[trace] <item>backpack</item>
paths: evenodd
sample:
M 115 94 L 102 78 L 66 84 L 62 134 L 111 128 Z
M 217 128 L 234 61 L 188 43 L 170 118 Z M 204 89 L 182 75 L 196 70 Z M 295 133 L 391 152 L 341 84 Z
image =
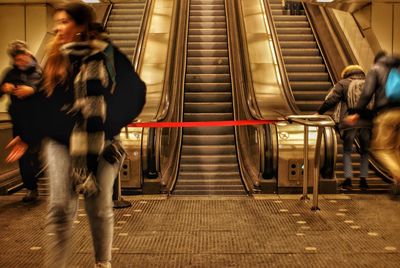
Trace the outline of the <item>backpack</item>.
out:
M 348 109 L 353 109 L 355 108 L 357 103 L 360 98 L 365 82 L 365 79 L 353 79 L 349 85 L 347 93 L 347 99 L 346 101 Z M 366 109 L 371 110 L 373 109 L 374 104 L 374 100 L 371 100 L 369 104 L 367 105 Z
M 400 73 L 398 69 L 396 68 L 392 68 L 389 73 L 388 76 L 385 87 L 385 94 L 388 99 L 393 102 L 400 102 Z
M 355 108 L 357 103 L 360 98 L 365 83 L 365 79 L 352 79 L 348 87 L 346 98 L 346 104 L 348 109 L 353 109 Z M 341 110 L 342 104 L 341 102 L 337 104 L 337 105 L 332 116 L 335 123 L 339 124 L 341 119 Z M 374 100 L 371 100 L 367 107 L 368 110 L 372 110 L 374 105 Z M 326 97 L 328 98 L 331 93 Z
M 121 128 L 132 122 L 141 112 L 145 104 L 146 88 L 146 84 L 141 79 L 134 69 L 131 63 L 125 55 L 116 47 L 110 46 L 110 50 L 108 51 L 107 68 L 115 69 L 111 72 L 115 72 L 115 77 L 111 79 L 115 80 L 115 88 L 114 93 L 105 95 L 107 106 L 107 114 L 105 123 L 106 131 L 112 135 L 116 135 L 120 132 Z

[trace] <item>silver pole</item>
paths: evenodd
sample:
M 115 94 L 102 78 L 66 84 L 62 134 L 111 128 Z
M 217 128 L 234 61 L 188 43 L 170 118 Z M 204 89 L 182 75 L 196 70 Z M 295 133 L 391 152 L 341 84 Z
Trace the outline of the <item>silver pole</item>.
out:
M 304 150 L 303 148 L 304 156 L 304 162 L 303 167 L 304 165 L 303 172 L 303 193 L 300 199 L 301 200 L 309 200 L 309 198 L 307 194 L 308 192 L 308 159 L 309 135 L 309 129 L 307 125 L 305 123 L 304 128 Z
M 322 141 L 323 127 L 319 126 L 318 128 L 318 132 L 317 137 L 315 149 L 314 168 L 314 178 L 313 197 L 313 205 L 311 209 L 311 210 L 315 211 L 320 209 L 318 206 L 318 195 L 319 181 L 319 177 L 320 171 L 319 173 L 320 161 L 320 153 L 321 145 Z

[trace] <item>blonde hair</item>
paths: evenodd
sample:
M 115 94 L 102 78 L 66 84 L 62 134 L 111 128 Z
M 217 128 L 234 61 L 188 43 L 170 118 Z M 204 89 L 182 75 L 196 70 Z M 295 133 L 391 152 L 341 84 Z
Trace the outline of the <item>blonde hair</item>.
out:
M 65 85 L 70 74 L 70 64 L 68 58 L 63 55 L 60 51 L 60 48 L 62 44 L 56 37 L 49 43 L 47 50 L 47 59 L 46 63 L 44 67 L 44 89 L 47 96 L 51 96 L 54 90 L 57 85 Z

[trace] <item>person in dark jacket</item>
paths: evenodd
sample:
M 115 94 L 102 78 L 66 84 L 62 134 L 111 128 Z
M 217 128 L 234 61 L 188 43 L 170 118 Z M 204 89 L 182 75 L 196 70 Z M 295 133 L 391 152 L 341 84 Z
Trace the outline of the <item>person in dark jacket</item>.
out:
M 42 70 L 35 58 L 29 50 L 25 42 L 17 40 L 9 44 L 8 53 L 11 59 L 13 66 L 6 71 L 3 81 L 0 84 L 0 96 L 7 93 L 10 97 L 11 103 L 8 110 L 13 124 L 13 137 L 18 138 L 25 133 L 31 130 L 32 126 L 28 126 L 32 112 L 36 109 L 35 102 L 37 92 L 42 80 Z M 24 186 L 28 191 L 21 201 L 26 202 L 31 202 L 36 200 L 38 196 L 37 184 L 38 179 L 41 175 L 42 166 L 39 159 L 40 141 L 29 147 L 29 148 L 19 161 L 20 173 Z
M 118 173 L 124 155 L 116 137 L 124 126 L 132 121 L 141 111 L 145 103 L 145 86 L 135 72 L 131 63 L 121 51 L 111 44 L 94 36 L 96 31 L 92 29 L 95 18 L 94 11 L 89 5 L 76 1 L 65 4 L 56 10 L 54 18 L 56 36 L 50 46 L 44 71 L 44 87 L 46 98 L 41 98 L 41 108 L 35 118 L 39 119 L 37 131 L 20 138 L 28 144 L 41 137 L 48 137 L 43 150 L 51 179 L 48 218 L 49 231 L 55 234 L 48 250 L 48 267 L 68 267 L 68 252 L 73 220 L 77 210 L 79 193 L 84 194 L 86 210 L 91 230 L 95 256 L 95 267 L 111 267 L 111 249 L 113 237 L 113 206 L 112 197 L 114 180 Z M 10 160 L 18 158 L 18 149 L 22 144 L 17 142 L 10 156 Z
M 378 113 L 373 123 L 373 127 L 371 145 L 371 154 L 389 173 L 394 178 L 393 189 L 393 194 L 400 194 L 400 116 L 400 102 L 392 101 L 387 98 L 385 92 L 385 87 L 388 75 L 392 68 L 398 68 L 400 71 L 400 57 L 392 56 L 388 56 L 384 53 L 379 53 L 375 58 L 375 63 L 367 75 L 364 89 L 356 106 L 355 113 L 349 116 L 345 119 L 349 124 L 354 124 L 360 119 L 360 113 L 375 95 L 375 102 L 374 109 Z
M 301 15 L 302 3 L 301 5 L 300 1 L 292 0 L 283 0 L 283 5 L 285 10 L 288 10 L 290 15 Z
M 352 125 L 347 124 L 343 119 L 348 113 L 349 107 L 348 92 L 351 82 L 355 80 L 365 80 L 365 74 L 362 68 L 357 65 L 350 65 L 345 68 L 341 74 L 342 79 L 336 84 L 319 109 L 317 114 L 323 114 L 337 105 L 341 106 L 340 112 L 339 129 L 343 142 L 343 155 L 344 175 L 345 179 L 341 185 L 342 189 L 351 190 L 352 188 L 352 183 L 353 173 L 351 156 L 353 148 L 353 144 L 356 137 L 358 137 L 360 144 L 360 155 L 361 159 L 360 174 L 360 190 L 368 190 L 368 185 L 366 179 L 368 175 L 368 153 L 372 124 L 372 113 L 363 112 L 363 116 L 356 124 Z

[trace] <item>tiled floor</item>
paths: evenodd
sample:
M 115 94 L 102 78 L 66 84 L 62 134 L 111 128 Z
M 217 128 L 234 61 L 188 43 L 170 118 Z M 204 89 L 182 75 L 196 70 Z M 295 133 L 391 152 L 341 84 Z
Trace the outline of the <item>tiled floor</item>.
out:
M 310 210 L 311 202 L 298 201 L 299 195 L 261 195 L 254 197 L 181 197 L 145 196 L 125 197 L 133 203 L 132 207 L 115 210 L 115 232 L 113 250 L 113 267 L 399 267 L 400 259 L 400 198 L 384 195 L 338 195 L 321 196 L 319 204 L 321 211 L 315 212 Z M 42 267 L 46 256 L 45 247 L 49 237 L 45 229 L 46 202 L 45 198 L 35 204 L 23 204 L 20 200 L 21 196 L 0 196 L 0 267 Z M 71 267 L 93 267 L 93 257 L 88 224 L 84 209 L 80 207 L 74 229 L 72 248 Z

